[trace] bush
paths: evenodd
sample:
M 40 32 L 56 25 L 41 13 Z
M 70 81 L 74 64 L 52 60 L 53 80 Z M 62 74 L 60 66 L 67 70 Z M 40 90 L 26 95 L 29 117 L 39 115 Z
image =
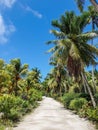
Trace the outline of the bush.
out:
M 84 93 L 80 93 L 79 96 L 80 98 L 84 98 L 88 101 L 92 100 L 91 99 L 89 94 Z
M 13 96 L 9 95 L 3 95 L 5 96 L 1 96 L 0 99 L 0 113 L 1 111 L 4 115 L 3 114 L 3 118 L 13 120 L 11 121 L 15 121 L 18 120 L 21 116 L 20 111 L 22 108 L 22 104 L 23 106 L 24 101 L 18 97 Z
M 62 100 L 63 103 L 66 108 L 69 108 L 69 105 L 71 101 L 72 100 L 79 97 L 79 94 L 73 93 L 68 93 L 64 94 L 64 95 L 61 100 Z
M 87 100 L 84 98 L 75 98 L 77 99 L 73 99 L 70 103 L 69 108 L 78 112 L 79 110 L 80 109 L 81 109 L 83 105 L 87 104 Z
M 22 115 L 24 115 L 29 112 L 31 112 L 33 107 L 29 102 L 30 101 L 24 101 L 22 105 L 22 107 L 21 111 Z
M 0 119 L 0 130 L 12 130 L 13 125 L 11 121 L 9 120 L 4 120 L 6 119 L 2 120 L 4 119 Z M 7 128 L 6 129 L 6 127 L 7 127 Z
M 28 99 L 29 103 L 33 105 L 36 101 L 38 101 L 42 100 L 42 93 L 37 90 L 33 89 L 31 89 L 28 94 Z
M 88 109 L 87 112 L 88 118 L 91 120 L 98 122 L 98 107 L 95 109 Z
M 95 109 L 87 104 L 85 106 L 84 104 L 82 108 L 79 112 L 80 117 L 85 117 L 93 121 L 94 121 L 98 122 L 98 107 L 95 108 Z
M 0 125 L 0 130 L 5 130 L 5 126 L 1 124 Z
M 90 109 L 91 106 L 87 105 L 90 103 L 86 103 L 88 104 L 83 105 L 81 109 L 80 109 L 78 113 L 80 117 L 87 118 L 88 114 L 87 116 L 87 110 Z
M 42 99 L 41 91 L 40 93 L 38 90 L 32 89 L 27 93 L 24 94 L 26 95 L 21 95 L 21 97 L 17 97 L 13 95 L 8 95 L 8 94 L 0 96 L 0 113 L 3 113 L 2 119 L 5 118 L 3 119 L 8 119 L 14 122 L 19 120 L 21 117 L 23 115 L 29 112 L 31 112 L 32 109 L 36 107 L 38 103 L 36 102 Z

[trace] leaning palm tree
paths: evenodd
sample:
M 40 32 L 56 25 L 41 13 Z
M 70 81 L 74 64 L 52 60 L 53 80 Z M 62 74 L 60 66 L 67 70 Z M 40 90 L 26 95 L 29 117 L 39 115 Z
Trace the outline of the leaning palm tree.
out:
M 98 11 L 97 13 L 93 6 L 89 6 L 88 9 L 90 15 L 91 21 L 92 30 L 93 32 L 96 28 L 97 26 L 98 28 Z M 96 91 L 96 85 L 94 73 L 94 66 L 95 66 L 92 62 L 92 83 L 94 90 L 95 93 Z M 91 41 L 92 46 L 94 41 L 92 38 Z
M 89 65 L 93 63 L 96 63 L 96 56 L 98 56 L 98 49 L 97 49 L 93 46 L 87 43 L 88 41 L 94 37 L 96 37 L 98 36 L 98 32 L 96 31 L 91 32 L 83 33 L 84 30 L 86 25 L 88 25 L 89 21 L 89 13 L 87 12 L 82 12 L 84 13 L 80 16 L 76 16 L 74 12 L 66 12 L 64 16 L 63 14 L 58 22 L 58 20 L 54 20 L 52 23 L 53 26 L 57 28 L 57 32 L 56 30 L 52 30 L 51 33 L 53 33 L 57 38 L 57 40 L 47 42 L 49 43 L 53 43 L 56 45 L 51 49 L 54 56 L 57 54 L 60 54 L 63 60 L 64 60 L 68 70 L 69 74 L 70 75 L 75 77 L 75 78 L 77 82 L 79 78 L 80 80 L 81 74 L 81 72 L 85 80 L 84 80 L 86 85 L 88 89 L 88 91 L 91 97 L 92 102 L 94 107 L 96 106 L 96 102 L 95 104 L 92 93 L 90 90 L 89 86 L 88 86 L 86 78 L 84 74 L 84 67 Z

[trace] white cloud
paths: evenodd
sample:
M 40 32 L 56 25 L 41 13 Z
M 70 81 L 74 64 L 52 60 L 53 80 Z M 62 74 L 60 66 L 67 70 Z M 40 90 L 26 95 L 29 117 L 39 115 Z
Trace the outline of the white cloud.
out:
M 2 5 L 6 7 L 11 8 L 12 6 L 16 1 L 17 0 L 0 0 L 0 5 Z
M 3 19 L 3 18 L 0 14 L 0 35 L 1 35 L 5 33 L 5 27 Z
M 15 28 L 13 24 L 8 25 L 6 24 L 5 23 L 3 18 L 1 14 L 0 15 L 0 44 L 3 44 L 7 42 L 8 41 L 8 37 L 11 33 L 15 31 Z
M 42 18 L 43 17 L 42 14 L 37 11 L 32 9 L 31 7 L 27 6 L 25 8 L 26 11 L 30 12 L 35 16 L 39 18 Z

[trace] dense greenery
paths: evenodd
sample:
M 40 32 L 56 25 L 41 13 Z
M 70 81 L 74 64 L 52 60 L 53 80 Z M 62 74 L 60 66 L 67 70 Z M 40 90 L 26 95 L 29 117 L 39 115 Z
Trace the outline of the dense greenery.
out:
M 22 116 L 29 112 L 38 105 L 38 101 L 42 99 L 42 95 L 50 96 L 62 102 L 67 109 L 71 109 L 81 117 L 87 118 L 93 121 L 98 122 L 98 70 L 91 69 L 93 70 L 88 72 L 85 68 L 89 66 L 98 66 L 98 49 L 94 42 L 94 38 L 98 38 L 98 19 L 97 2 L 95 6 L 94 3 L 95 0 L 90 0 L 93 5 L 88 7 L 88 11 L 83 11 L 83 7 L 86 0 L 76 0 L 77 4 L 81 11 L 82 11 L 80 15 L 76 15 L 74 11 L 66 12 L 61 16 L 59 20 L 52 20 L 52 26 L 57 29 L 50 32 L 56 37 L 54 40 L 46 42 L 49 44 L 53 43 L 53 47 L 47 52 L 53 53 L 50 59 L 50 64 L 53 68 L 47 75 L 42 84 L 40 80 L 41 76 L 40 71 L 36 68 L 29 70 L 28 64 L 21 65 L 21 59 L 12 59 L 9 64 L 5 63 L 3 59 L 0 59 L 0 130 L 4 130 L 6 126 L 10 126 L 20 120 Z M 90 26 L 91 30 L 87 30 L 86 26 Z
M 32 111 L 38 104 L 37 100 L 38 101 L 40 101 L 42 98 L 42 92 L 40 91 L 42 88 L 41 82 L 40 81 L 41 75 L 40 71 L 36 68 L 34 68 L 31 70 L 28 69 L 28 65 L 26 64 L 22 65 L 20 59 L 12 59 L 9 64 L 6 64 L 1 58 L 0 61 L 0 130 L 2 129 L 3 130 L 5 125 L 7 127 L 12 125 L 21 119 L 23 115 Z
M 94 38 L 98 38 L 98 29 L 97 31 L 98 23 L 98 13 L 93 6 L 89 6 L 87 11 L 83 11 L 82 5 L 82 6 L 80 6 L 82 13 L 79 15 L 77 15 L 73 12 L 75 11 L 65 12 L 65 14 L 61 16 L 59 20 L 53 20 L 52 23 L 53 27 L 57 29 L 55 30 L 51 30 L 51 33 L 56 37 L 54 40 L 46 42 L 49 44 L 53 43 L 53 46 L 48 52 L 52 54 L 50 59 L 50 63 L 53 67 L 52 71 L 47 75 L 44 82 L 43 81 L 44 86 L 46 86 L 44 90 L 46 95 L 53 97 L 58 100 L 62 102 L 66 108 L 73 110 L 76 113 L 83 117 L 87 118 L 96 122 L 98 122 L 98 73 L 97 69 L 95 70 L 94 71 L 94 66 L 98 66 L 98 49 L 95 44 L 94 42 Z M 93 66 L 93 69 L 91 71 L 87 71 L 87 66 Z M 77 0 L 77 4 L 84 4 L 84 1 L 81 1 L 81 2 Z M 86 29 L 89 26 L 91 26 L 91 30 Z

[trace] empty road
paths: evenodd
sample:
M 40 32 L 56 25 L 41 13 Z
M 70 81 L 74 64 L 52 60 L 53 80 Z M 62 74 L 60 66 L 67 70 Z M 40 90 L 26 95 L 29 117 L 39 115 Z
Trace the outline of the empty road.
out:
M 68 110 L 65 110 L 63 107 L 63 105 L 51 98 L 45 97 L 43 97 L 43 99 L 40 103 L 39 107 L 35 109 L 35 111 L 29 115 L 25 116 L 22 122 L 21 122 L 16 126 L 18 127 L 14 127 L 13 130 L 95 130 L 93 125 L 88 121 L 87 121 L 84 119 L 77 117 L 79 116 L 72 113 Z

